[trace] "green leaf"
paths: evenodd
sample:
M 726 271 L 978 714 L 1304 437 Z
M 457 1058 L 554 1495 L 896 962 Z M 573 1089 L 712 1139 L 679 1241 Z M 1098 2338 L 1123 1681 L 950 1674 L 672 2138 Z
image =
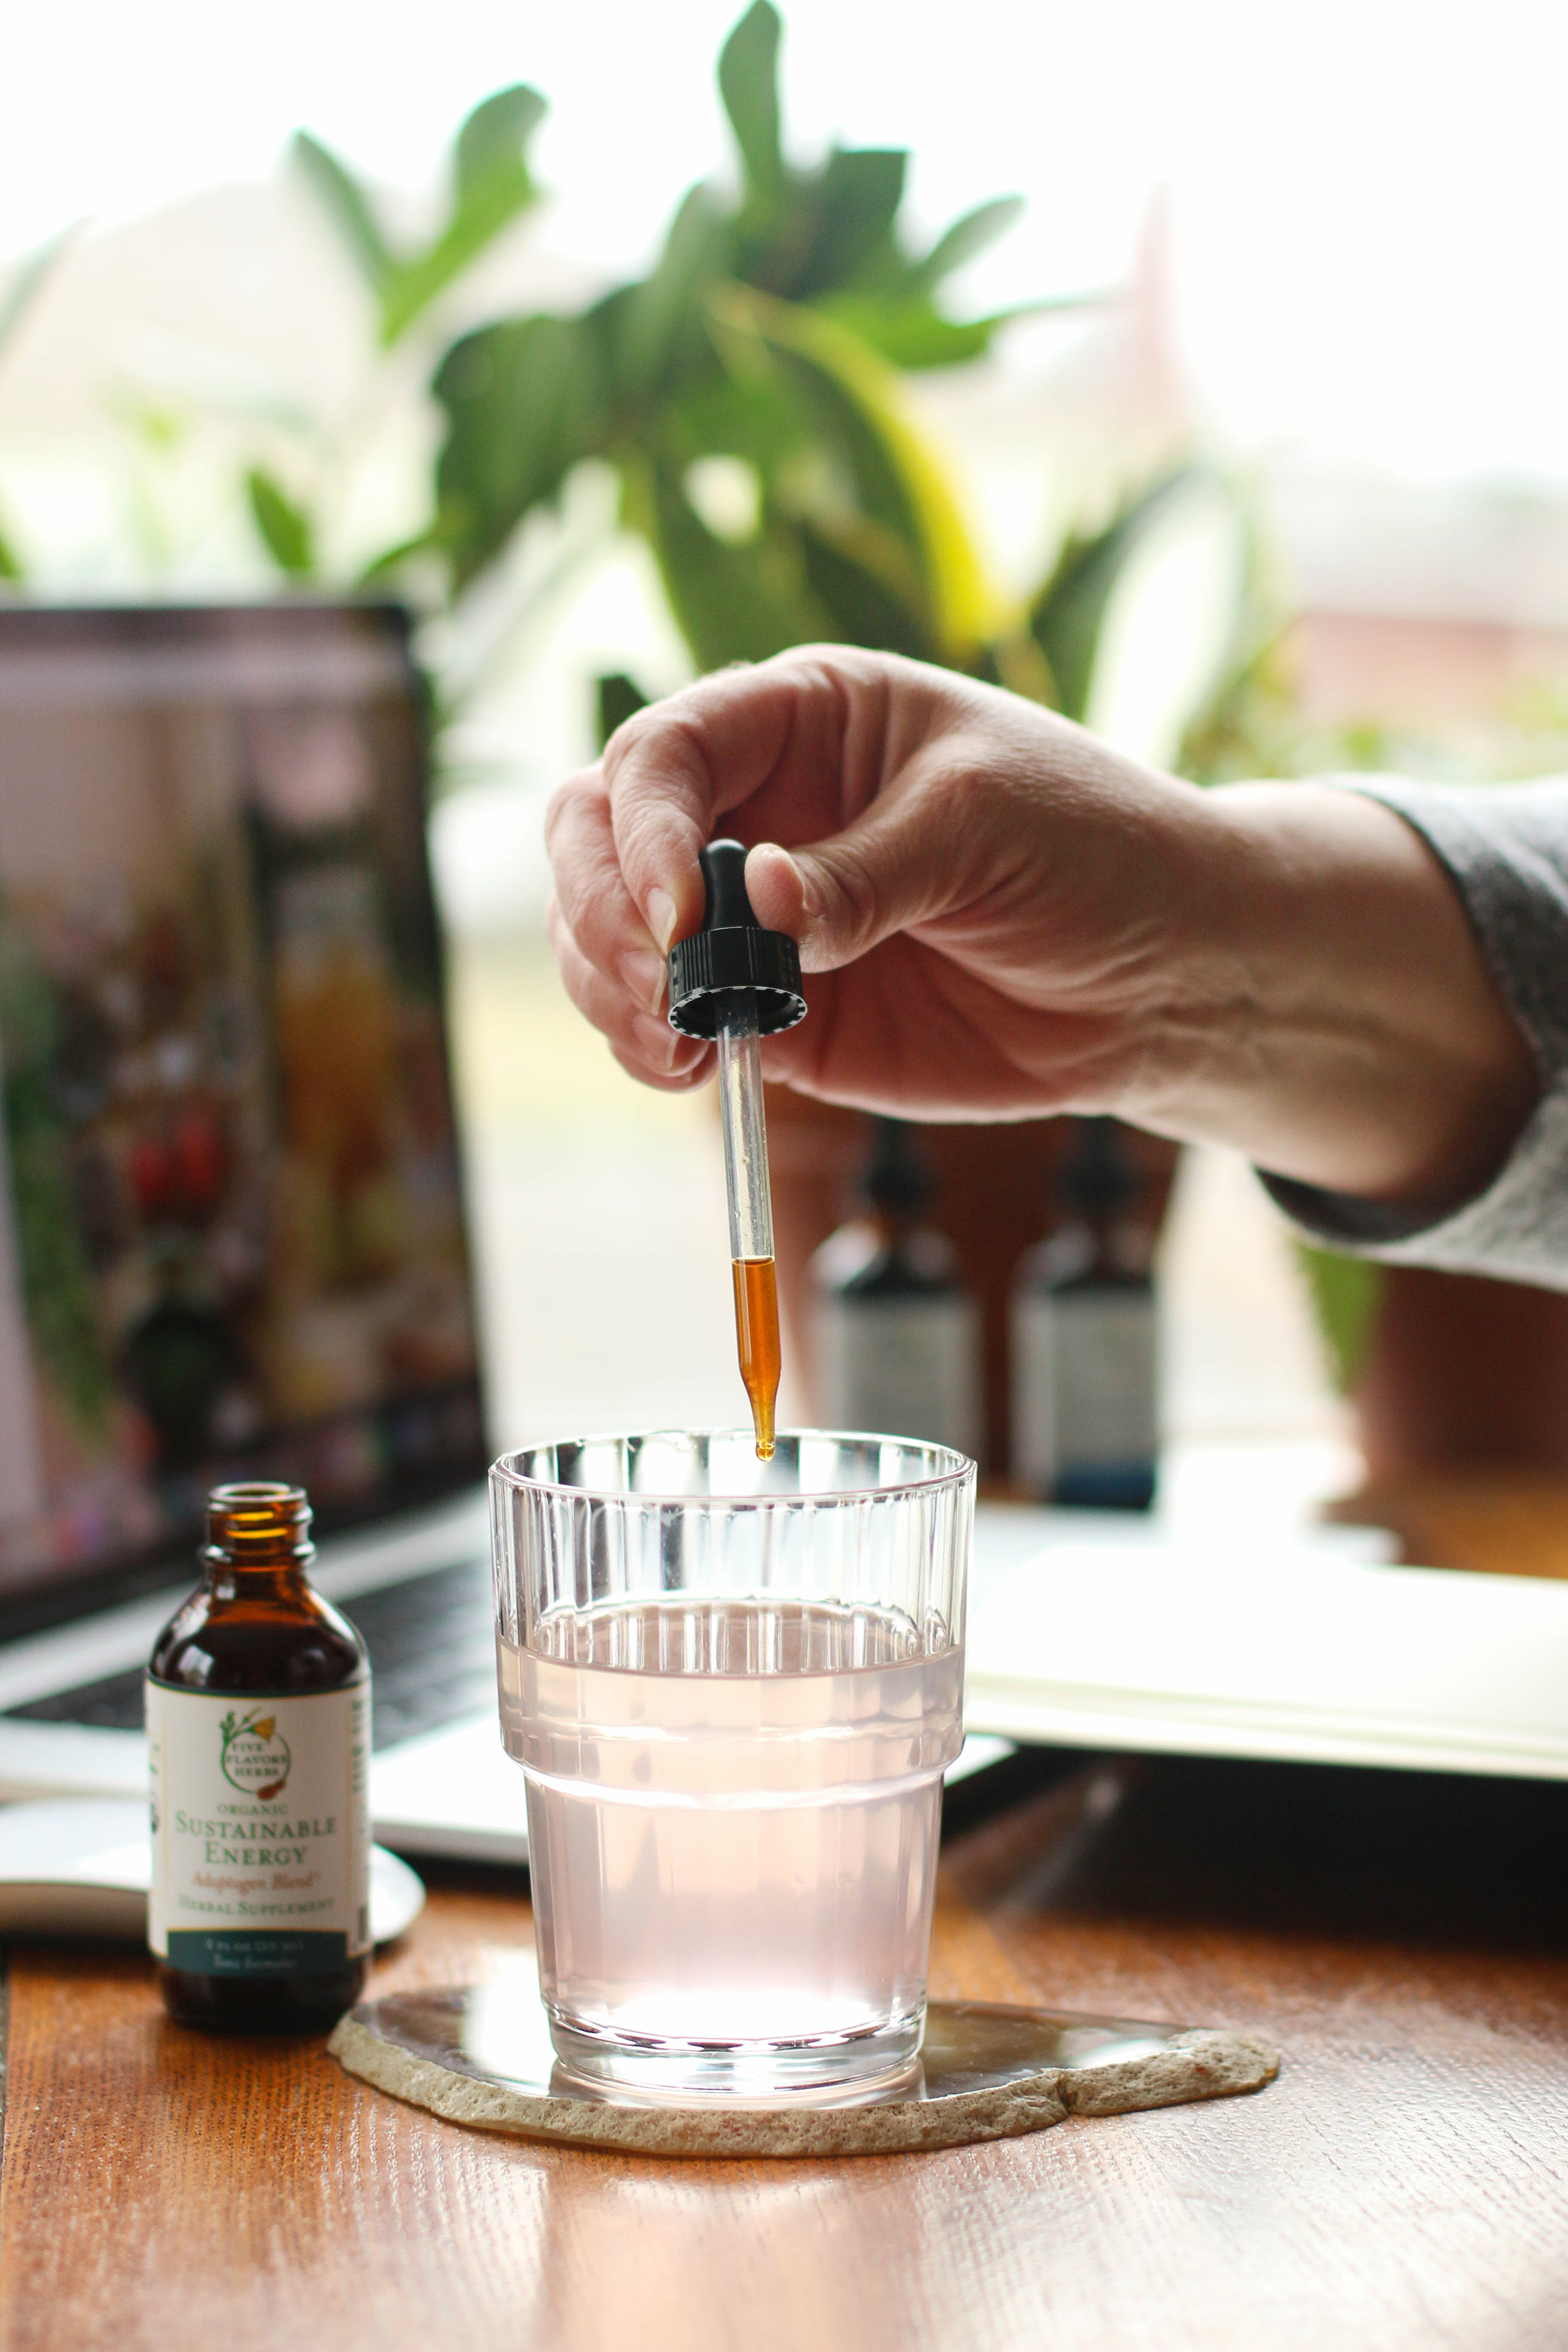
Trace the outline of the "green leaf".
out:
M 896 367 L 909 372 L 963 364 L 988 351 L 997 332 L 1020 319 L 1096 307 L 1103 299 L 1096 295 L 1072 295 L 1022 304 L 969 321 L 952 321 L 938 311 L 928 293 L 859 291 L 832 293 L 812 306 L 842 323 Z
M 985 352 L 998 330 L 1021 313 L 1013 310 L 969 322 L 953 322 L 942 317 L 924 295 L 911 300 L 857 293 L 835 295 L 816 307 L 851 331 L 893 365 L 908 371 L 962 364 Z
M 906 267 L 892 231 L 902 199 L 908 162 L 907 152 L 895 150 L 847 150 L 832 149 L 815 186 L 818 219 L 810 248 L 791 289 L 797 299 L 858 282 L 896 282 L 903 278 Z
M 384 550 L 363 567 L 354 583 L 358 589 L 370 589 L 385 583 L 406 563 L 421 555 L 440 552 L 444 544 L 438 526 L 433 526 Z
M 247 487 L 252 515 L 261 538 L 280 570 L 291 578 L 311 577 L 315 569 L 312 525 L 306 510 L 292 501 L 273 476 L 261 467 L 251 467 L 247 476 Z
M 802 440 L 830 464 L 860 512 L 895 533 L 917 556 L 922 550 L 917 504 L 893 447 L 889 404 L 898 398 L 892 378 L 861 341 L 819 310 L 728 289 L 715 308 L 722 327 L 740 327 L 756 335 L 772 357 L 782 386 L 802 419 Z
M 970 674 L 1048 709 L 1056 708 L 1056 682 L 1037 645 L 1022 626 L 1005 626 L 965 665 Z
M 721 541 L 707 529 L 689 501 L 680 482 L 661 467 L 656 470 L 649 498 L 649 534 L 674 614 L 700 669 L 709 670 L 737 661 L 760 661 L 795 644 L 817 640 L 828 634 L 826 614 L 811 595 L 793 538 L 770 535 L 738 545 Z
M 621 407 L 642 399 L 664 374 L 678 343 L 686 336 L 704 337 L 701 307 L 706 291 L 725 274 L 730 245 L 728 219 L 707 187 L 700 184 L 689 191 L 677 213 L 658 264 L 647 280 L 626 289 L 603 312 L 611 333 L 616 401 Z M 711 350 L 704 351 L 711 367 Z
M 730 456 L 746 461 L 766 481 L 795 460 L 807 459 L 814 446 L 814 421 L 774 367 L 764 361 L 763 371 L 739 377 L 717 370 L 682 388 L 664 404 L 660 414 L 661 454 L 672 456 L 682 472 L 691 464 L 709 456 Z
M 548 101 L 532 87 L 520 83 L 497 91 L 474 109 L 458 131 L 454 154 L 456 189 L 459 205 L 475 191 L 494 167 L 526 160 L 526 146 L 548 109 Z
M 770 205 L 784 192 L 787 174 L 782 150 L 777 71 L 782 33 L 782 20 L 770 0 L 753 0 L 753 5 L 733 27 L 721 50 L 718 68 L 719 89 L 753 193 Z
M 610 425 L 607 367 L 602 327 L 592 312 L 579 319 L 541 315 L 487 327 L 463 338 L 447 352 L 432 386 L 449 423 L 437 473 L 441 536 L 454 551 L 458 584 L 463 584 L 496 555 L 531 505 L 554 496 L 571 467 L 604 447 Z
M 517 157 L 493 163 L 472 186 L 444 232 L 421 256 L 395 265 L 383 284 L 382 347 L 390 349 L 445 289 L 458 278 L 514 218 L 536 201 L 538 193 L 524 163 Z
M 526 143 L 547 110 L 543 96 L 528 85 L 516 85 L 494 94 L 470 114 L 458 134 L 455 152 L 456 203 L 447 226 L 422 254 L 392 262 L 383 284 L 382 345 L 394 345 L 440 293 L 455 281 L 517 216 L 538 200 L 538 190 L 526 163 Z
M 931 289 L 953 270 L 978 256 L 1016 224 L 1026 207 L 1023 196 L 1007 194 L 982 204 L 952 224 L 911 272 L 910 285 L 919 289 Z
M 0 529 L 0 579 L 13 583 L 21 582 L 25 575 L 21 562 L 3 529 Z
M 961 665 L 995 632 L 994 602 L 947 472 L 905 409 L 896 378 L 879 355 L 837 320 L 808 306 L 786 304 L 733 287 L 714 303 L 721 331 L 748 331 L 763 339 L 805 402 L 820 442 L 848 477 L 860 513 L 899 539 L 918 569 L 943 659 Z
M 848 535 L 832 534 L 804 519 L 798 526 L 807 584 L 831 618 L 830 636 L 837 642 L 900 654 L 925 661 L 940 661 L 942 654 L 911 567 L 876 563 L 865 541 L 858 548 Z M 903 594 L 889 575 L 901 569 L 905 573 Z
M 521 83 L 493 94 L 471 112 L 458 135 L 454 154 L 455 204 L 447 226 L 422 254 L 402 257 L 388 245 L 367 194 L 347 167 L 308 131 L 295 133 L 295 161 L 382 303 L 381 340 L 384 349 L 396 342 L 433 299 L 462 273 L 517 215 L 538 199 L 525 155 L 526 143 L 547 109 L 539 91 Z
M 346 167 L 308 131 L 297 131 L 293 142 L 294 161 L 371 286 L 379 292 L 397 266 L 363 190 Z
M 647 707 L 650 699 L 629 676 L 623 672 L 600 675 L 596 682 L 596 717 L 598 747 L 601 752 L 616 730 L 639 710 Z
M 1126 562 L 1152 528 L 1198 477 L 1199 468 L 1185 465 L 1151 485 L 1124 508 L 1106 529 L 1091 538 L 1068 538 L 1052 574 L 1029 609 L 1029 632 L 1049 665 L 1056 686 L 1056 707 L 1067 717 L 1081 722 L 1088 705 L 1095 661 L 1106 614 Z

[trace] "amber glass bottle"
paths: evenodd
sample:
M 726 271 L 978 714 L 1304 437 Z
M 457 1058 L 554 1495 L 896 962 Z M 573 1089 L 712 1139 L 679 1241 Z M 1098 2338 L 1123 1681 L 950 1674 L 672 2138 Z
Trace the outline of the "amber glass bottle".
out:
M 354 1628 L 310 1585 L 310 1505 L 301 1488 L 258 1482 L 218 1487 L 209 1498 L 202 1580 L 156 1640 L 145 1684 L 152 1781 L 153 1881 L 148 1931 L 166 2008 L 180 2021 L 238 2032 L 325 2030 L 359 1997 L 370 1947 L 368 1783 L 371 1677 L 364 1646 Z

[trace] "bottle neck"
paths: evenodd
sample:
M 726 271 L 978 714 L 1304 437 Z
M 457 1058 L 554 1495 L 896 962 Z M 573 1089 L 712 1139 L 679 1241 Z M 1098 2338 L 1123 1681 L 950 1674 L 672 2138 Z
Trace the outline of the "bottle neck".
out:
M 315 1551 L 309 1536 L 311 1513 L 303 1489 L 269 1482 L 251 1482 L 216 1488 L 207 1505 L 207 1541 L 200 1553 L 206 1581 L 216 1597 L 290 1598 L 301 1591 Z
M 308 1588 L 304 1569 L 295 1564 L 270 1567 L 248 1563 L 240 1565 L 208 1548 L 202 1552 L 203 1586 L 212 1599 L 221 1601 L 237 1601 L 258 1604 L 295 1605 Z

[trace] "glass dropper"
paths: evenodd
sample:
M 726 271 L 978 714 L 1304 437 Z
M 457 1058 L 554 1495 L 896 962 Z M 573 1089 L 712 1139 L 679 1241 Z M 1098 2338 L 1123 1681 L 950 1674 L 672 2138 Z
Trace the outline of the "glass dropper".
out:
M 669 1022 L 674 1028 L 717 1044 L 738 1354 L 752 1412 L 758 1457 L 768 1460 L 773 1452 L 775 1403 L 782 1360 L 759 1039 L 803 1019 L 805 1010 L 796 944 L 782 933 L 762 929 L 751 907 L 744 882 L 745 847 L 736 840 L 721 839 L 699 853 L 707 894 L 702 927 L 669 951 Z
M 782 1363 L 757 1008 L 754 992 L 739 989 L 725 997 L 719 1013 L 716 1036 L 738 1353 L 742 1378 L 752 1407 L 758 1457 L 768 1460 L 773 1452 L 774 1411 Z

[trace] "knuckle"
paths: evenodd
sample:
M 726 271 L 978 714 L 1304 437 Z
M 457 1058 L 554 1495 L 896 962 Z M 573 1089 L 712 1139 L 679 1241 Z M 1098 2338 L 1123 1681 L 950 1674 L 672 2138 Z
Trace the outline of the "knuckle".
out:
M 555 835 L 563 825 L 582 814 L 586 803 L 603 788 L 598 769 L 577 772 L 559 784 L 551 794 L 544 812 L 543 833 L 547 845 L 552 846 Z
M 836 906 L 833 911 L 833 928 L 850 946 L 858 943 L 875 929 L 879 917 L 878 889 L 873 873 L 858 856 L 851 850 L 837 860 L 826 878 Z

